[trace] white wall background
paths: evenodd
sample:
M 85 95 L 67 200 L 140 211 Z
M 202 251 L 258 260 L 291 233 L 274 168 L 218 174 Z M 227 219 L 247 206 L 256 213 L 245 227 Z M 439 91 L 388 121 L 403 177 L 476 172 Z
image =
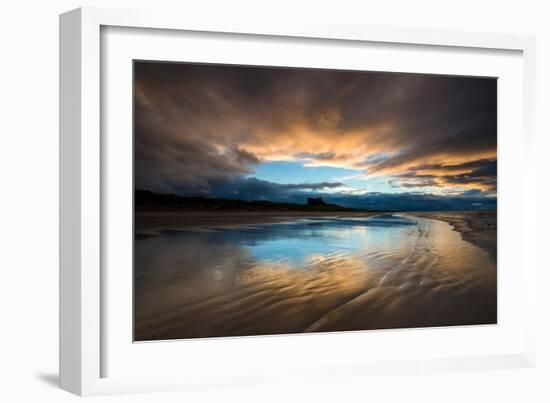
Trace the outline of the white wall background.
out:
M 488 0 L 432 1 L 428 0 L 360 1 L 287 1 L 283 0 L 261 1 L 232 0 L 228 1 L 169 1 L 115 0 L 102 2 L 62 0 L 45 1 L 21 0 L 2 3 L 0 29 L 0 255 L 2 259 L 0 283 L 0 399 L 5 402 L 34 401 L 69 402 L 78 398 L 57 389 L 58 284 L 58 14 L 81 5 L 94 5 L 114 7 L 178 7 L 185 13 L 218 14 L 229 18 L 237 13 L 253 16 L 268 13 L 273 19 L 298 18 L 302 15 L 314 15 L 319 18 L 377 25 L 390 25 L 531 34 L 537 35 L 538 94 L 537 101 L 539 148 L 539 207 L 550 206 L 550 194 L 546 187 L 549 168 L 547 151 L 550 145 L 550 130 L 547 115 L 550 110 L 550 12 L 545 1 L 528 0 L 509 2 Z M 462 402 L 471 401 L 550 402 L 550 293 L 543 285 L 548 284 L 550 264 L 546 264 L 540 276 L 538 353 L 539 363 L 536 369 L 491 371 L 487 372 L 369 378 L 331 384 L 307 384 L 302 386 L 249 388 L 93 398 L 100 401 L 141 402 L 175 401 L 204 402 L 357 401 L 387 401 Z M 540 225 L 538 230 L 539 260 L 549 245 L 542 228 L 550 221 L 539 212 Z

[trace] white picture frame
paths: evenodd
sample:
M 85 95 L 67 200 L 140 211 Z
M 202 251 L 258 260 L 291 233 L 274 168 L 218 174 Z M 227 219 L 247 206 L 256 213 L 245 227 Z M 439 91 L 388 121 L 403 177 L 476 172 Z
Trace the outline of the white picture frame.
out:
M 535 235 L 534 183 L 535 179 L 534 140 L 535 41 L 531 36 L 361 26 L 306 20 L 299 23 L 276 21 L 240 18 L 215 20 L 148 10 L 126 10 L 95 8 L 80 8 L 61 15 L 60 20 L 60 384 L 63 389 L 81 395 L 128 393 L 229 385 L 241 385 L 310 379 L 329 380 L 342 377 L 376 374 L 400 374 L 534 366 L 535 360 L 535 318 L 530 315 L 534 310 L 537 272 L 535 242 L 530 242 Z M 514 141 L 521 145 L 521 191 L 514 195 L 514 206 L 523 206 L 516 223 L 522 243 L 514 252 L 521 268 L 521 294 L 526 314 L 523 322 L 514 328 L 515 333 L 521 332 L 522 341 L 511 344 L 498 353 L 479 350 L 462 355 L 442 350 L 435 354 L 415 358 L 398 356 L 384 361 L 367 361 L 360 358 L 344 362 L 311 362 L 308 366 L 306 361 L 285 364 L 284 359 L 271 368 L 268 360 L 262 373 L 246 367 L 246 361 L 228 377 L 229 370 L 194 372 L 185 369 L 193 366 L 193 356 L 183 364 L 170 364 L 171 371 L 154 376 L 150 374 L 124 374 L 124 367 L 111 376 L 104 366 L 107 358 L 116 347 L 105 333 L 110 306 L 105 302 L 108 291 L 104 288 L 105 252 L 104 228 L 109 217 L 105 215 L 105 182 L 110 173 L 106 168 L 106 141 L 101 135 L 106 129 L 102 120 L 102 92 L 108 92 L 108 83 L 102 82 L 102 30 L 109 27 L 163 30 L 169 32 L 217 33 L 221 35 L 243 35 L 258 38 L 289 38 L 293 40 L 330 40 L 332 46 L 348 43 L 377 43 L 383 45 L 395 44 L 450 49 L 467 49 L 480 53 L 492 51 L 513 51 L 521 57 L 523 98 L 519 101 L 523 108 L 523 130 Z M 268 348 L 261 338 L 246 338 L 232 343 L 260 354 Z M 194 343 L 193 348 L 200 350 L 234 348 L 220 339 Z M 306 348 L 305 338 L 270 338 L 271 345 L 288 343 L 296 348 Z M 421 334 L 433 341 L 447 336 L 442 332 Z M 357 342 L 366 337 L 364 333 L 357 332 L 348 338 Z M 165 343 L 164 354 L 178 348 L 176 343 Z M 331 342 L 329 337 L 315 341 L 317 346 Z M 499 148 L 499 165 L 501 155 L 512 148 Z M 401 338 L 419 331 L 411 330 L 396 337 Z M 507 256 L 502 255 L 499 241 L 499 262 Z M 499 212 L 499 230 L 503 219 Z M 455 328 L 453 337 L 460 337 Z M 393 337 L 387 332 L 384 337 Z

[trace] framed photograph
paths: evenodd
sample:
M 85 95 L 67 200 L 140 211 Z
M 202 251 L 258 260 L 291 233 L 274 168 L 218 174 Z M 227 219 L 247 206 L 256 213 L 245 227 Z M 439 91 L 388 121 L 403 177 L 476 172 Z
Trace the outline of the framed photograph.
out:
M 390 374 L 526 367 L 534 365 L 535 290 L 533 164 L 534 39 L 528 36 L 370 27 L 305 21 L 299 24 L 240 19 L 217 21 L 159 12 L 84 8 L 60 16 L 60 384 L 70 392 L 86 395 L 285 382 Z

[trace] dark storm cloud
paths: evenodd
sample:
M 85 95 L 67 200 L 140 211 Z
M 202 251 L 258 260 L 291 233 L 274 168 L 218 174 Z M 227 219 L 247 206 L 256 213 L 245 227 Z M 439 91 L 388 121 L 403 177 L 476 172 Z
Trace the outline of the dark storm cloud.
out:
M 240 179 L 216 183 L 212 183 L 210 196 L 225 198 L 235 198 L 247 200 L 260 200 L 262 199 L 276 201 L 300 201 L 305 200 L 307 194 L 314 194 L 321 191 L 342 186 L 342 184 L 329 182 L 293 184 L 282 184 L 261 180 L 254 178 L 244 178 Z
M 227 66 L 135 62 L 135 175 L 136 187 L 158 191 L 186 194 L 213 194 L 226 187 L 250 185 L 243 176 L 251 172 L 260 161 L 279 160 L 303 160 L 310 166 L 323 165 L 359 169 L 367 176 L 386 176 L 397 186 L 406 188 L 423 187 L 461 187 L 483 191 L 495 190 L 496 180 L 496 80 L 422 75 Z M 281 188 L 282 193 L 300 189 Z
M 417 166 L 407 172 L 396 174 L 391 182 L 392 186 L 409 188 L 420 187 L 434 187 L 432 186 L 473 188 L 478 191 L 482 191 L 494 193 L 496 186 L 497 164 L 496 160 L 487 160 L 483 159 L 462 164 L 448 165 L 431 165 Z

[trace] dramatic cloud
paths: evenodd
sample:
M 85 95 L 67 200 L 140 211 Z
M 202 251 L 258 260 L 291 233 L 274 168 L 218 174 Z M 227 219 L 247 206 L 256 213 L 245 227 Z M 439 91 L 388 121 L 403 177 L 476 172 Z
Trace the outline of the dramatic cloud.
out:
M 255 195 L 259 198 L 277 194 L 345 189 L 344 184 L 334 181 L 307 184 L 295 177 L 295 183 L 274 183 L 249 177 L 259 164 L 271 161 L 299 161 L 306 167 L 335 167 L 357 170 L 364 179 L 384 177 L 397 189 L 431 192 L 436 188 L 456 193 L 473 191 L 488 195 L 496 194 L 496 79 L 489 79 L 408 74 L 378 73 L 305 69 L 265 68 L 144 62 L 135 62 L 135 187 L 156 191 L 203 195 Z
M 310 192 L 318 192 L 333 188 L 338 188 L 343 185 L 340 183 L 332 183 L 328 182 L 314 183 L 284 184 L 280 184 L 267 181 L 259 180 L 255 178 L 245 178 L 247 179 L 236 180 L 216 183 L 212 183 L 211 190 L 211 195 L 218 197 L 231 197 L 246 200 L 256 200 L 289 201 L 303 203 Z
M 445 187 L 450 187 L 469 188 L 490 193 L 496 192 L 496 185 L 497 165 L 496 160 L 477 160 L 466 163 L 454 165 L 425 165 L 414 167 L 405 172 L 393 175 L 394 179 L 391 182 L 393 186 L 409 188 L 415 187 L 432 187 L 436 186 Z

